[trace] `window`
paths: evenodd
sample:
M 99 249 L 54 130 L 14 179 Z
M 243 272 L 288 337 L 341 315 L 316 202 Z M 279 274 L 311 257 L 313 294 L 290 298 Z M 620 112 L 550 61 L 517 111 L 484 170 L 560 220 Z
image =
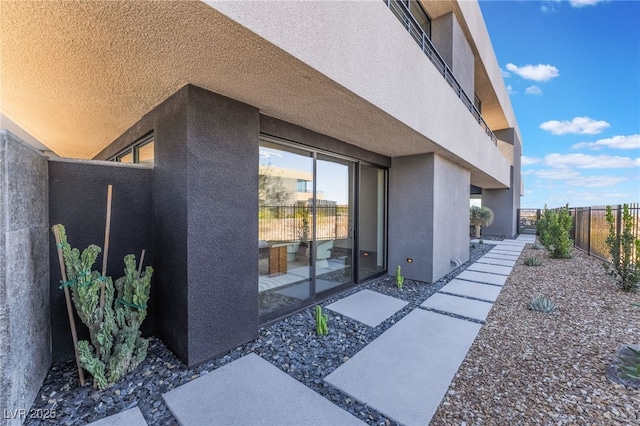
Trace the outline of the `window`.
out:
M 154 141 L 153 134 L 150 134 L 137 141 L 132 145 L 111 158 L 111 161 L 125 163 L 148 164 L 154 165 Z
M 422 6 L 418 1 L 414 0 L 405 0 L 404 2 L 413 17 L 418 25 L 430 39 L 431 36 L 431 20 Z

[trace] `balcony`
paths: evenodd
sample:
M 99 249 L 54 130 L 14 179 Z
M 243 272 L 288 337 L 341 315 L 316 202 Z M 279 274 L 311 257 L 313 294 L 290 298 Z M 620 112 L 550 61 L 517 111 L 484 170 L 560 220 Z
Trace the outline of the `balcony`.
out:
M 414 40 L 420 47 L 423 52 L 430 60 L 459 98 L 491 139 L 495 146 L 497 143 L 497 139 L 495 135 L 486 123 L 481 114 L 474 104 L 473 100 L 466 94 L 448 66 L 439 53 L 429 38 L 418 24 L 403 2 L 396 0 L 382 0 L 403 25 Z

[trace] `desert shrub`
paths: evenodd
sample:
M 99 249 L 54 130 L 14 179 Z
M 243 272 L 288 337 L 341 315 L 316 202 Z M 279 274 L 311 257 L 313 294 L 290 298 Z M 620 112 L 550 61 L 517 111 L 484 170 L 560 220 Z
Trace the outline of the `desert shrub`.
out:
M 474 225 L 475 231 L 475 238 L 480 238 L 480 232 L 482 227 L 488 226 L 492 224 L 494 219 L 494 213 L 490 208 L 486 207 L 470 206 L 470 223 Z
M 542 222 L 542 226 L 538 230 L 542 244 L 548 249 L 551 258 L 561 258 L 565 259 L 571 257 L 570 251 L 573 244 L 569 234 L 573 224 L 573 220 L 569 212 L 568 203 L 565 207 L 555 210 L 545 210 L 538 224 Z
M 606 206 L 606 219 L 609 225 L 609 230 L 606 242 L 612 260 L 612 264 L 604 263 L 605 270 L 616 279 L 618 286 L 625 291 L 631 291 L 637 288 L 640 281 L 640 239 L 636 239 L 632 233 L 633 223 L 633 217 L 629 211 L 628 204 L 623 204 L 621 233 L 619 236 L 616 231 L 616 222 L 610 206 Z

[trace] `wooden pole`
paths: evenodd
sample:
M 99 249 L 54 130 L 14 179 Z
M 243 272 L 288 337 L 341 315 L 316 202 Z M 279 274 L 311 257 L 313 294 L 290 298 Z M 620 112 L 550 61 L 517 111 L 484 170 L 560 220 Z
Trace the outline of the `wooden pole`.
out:
M 84 386 L 85 382 L 84 373 L 80 363 L 80 359 L 77 344 L 78 339 L 71 301 L 68 286 L 66 285 L 67 281 L 66 269 L 60 244 L 60 238 L 58 228 L 54 225 L 52 228 L 55 238 L 62 278 L 67 310 L 71 331 L 79 379 L 81 386 Z
M 145 249 L 143 249 L 141 253 L 138 269 L 137 273 L 137 277 L 139 278 L 141 274 L 142 266 L 143 268 L 143 263 L 145 255 Z
M 107 212 L 106 216 L 105 237 L 104 247 L 103 252 L 102 273 L 102 277 L 106 277 L 108 255 L 109 243 L 110 231 L 111 215 L 112 193 L 112 185 L 108 185 L 107 200 Z M 101 285 L 100 304 L 100 317 L 102 321 L 104 313 L 104 301 L 105 285 L 105 281 L 102 281 Z

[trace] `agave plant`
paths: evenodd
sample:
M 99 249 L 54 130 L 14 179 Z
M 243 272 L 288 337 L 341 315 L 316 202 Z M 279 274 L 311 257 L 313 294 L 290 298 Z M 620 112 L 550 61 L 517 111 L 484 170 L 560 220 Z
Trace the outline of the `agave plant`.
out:
M 470 223 L 474 225 L 475 231 L 475 238 L 480 238 L 481 228 L 488 226 L 492 224 L 494 219 L 494 214 L 492 210 L 487 207 L 471 206 L 470 209 Z
M 530 266 L 540 266 L 542 263 L 541 259 L 535 256 L 530 256 L 525 258 L 525 265 Z
M 554 302 L 549 299 L 544 297 L 539 296 L 532 299 L 529 303 L 528 309 L 536 311 L 546 313 L 552 312 L 556 310 L 556 306 Z

